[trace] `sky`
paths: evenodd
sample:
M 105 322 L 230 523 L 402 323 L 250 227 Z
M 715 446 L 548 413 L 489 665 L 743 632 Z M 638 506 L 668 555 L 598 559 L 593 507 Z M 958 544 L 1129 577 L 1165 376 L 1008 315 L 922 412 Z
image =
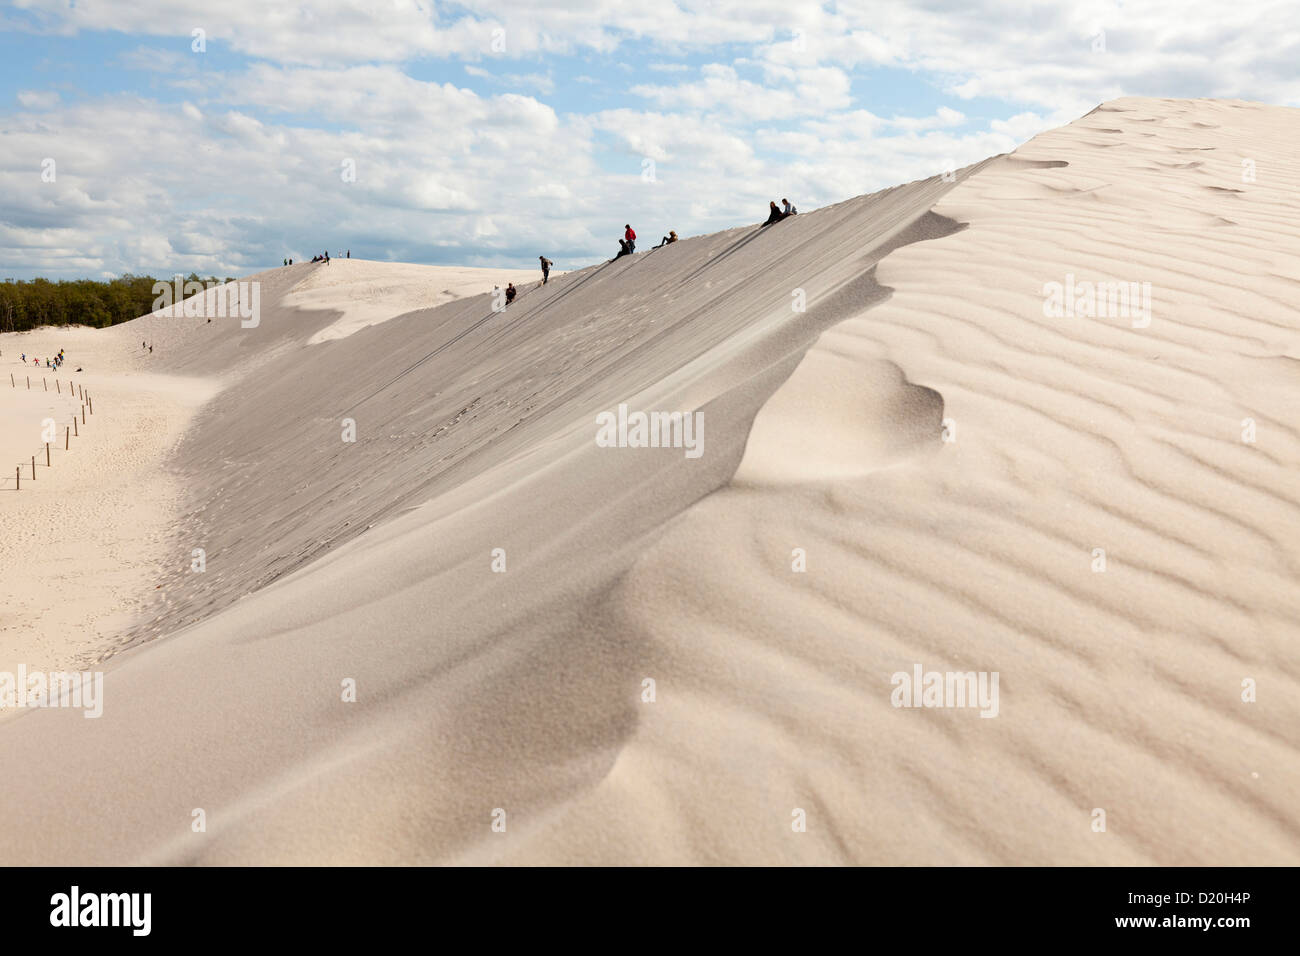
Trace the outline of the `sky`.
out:
M 11 0 L 0 5 L 0 278 L 107 278 L 123 274 L 239 276 L 319 253 L 446 265 L 528 267 L 543 253 L 565 269 L 612 257 L 627 222 L 645 247 L 673 228 L 683 237 L 763 220 L 769 200 L 788 197 L 803 211 L 977 162 L 1123 95 L 1236 98 L 1300 107 L 1300 6 L 1293 0 L 1034 3 L 985 0 L 821 3 L 798 0 L 504 0 L 437 3 L 420 0 L 272 3 L 262 0 Z

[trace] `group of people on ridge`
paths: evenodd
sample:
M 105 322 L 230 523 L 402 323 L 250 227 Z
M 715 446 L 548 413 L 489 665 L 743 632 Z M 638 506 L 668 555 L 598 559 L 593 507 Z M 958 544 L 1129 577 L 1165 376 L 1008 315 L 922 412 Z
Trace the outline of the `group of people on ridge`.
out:
M 46 358 L 44 367 L 57 370 L 66 361 L 65 351 L 61 348 L 53 359 Z M 33 363 L 35 367 L 41 367 L 41 360 L 34 356 Z M 20 354 L 21 361 L 25 366 L 26 357 L 25 352 Z
M 770 201 L 770 211 L 769 218 L 761 225 L 766 226 L 797 214 L 797 209 L 790 203 L 788 199 L 782 199 L 783 207 L 779 209 L 775 201 Z
M 768 219 L 761 226 L 767 226 L 797 214 L 797 208 L 787 199 L 782 199 L 783 207 L 778 207 L 775 201 L 770 201 L 770 213 Z M 620 249 L 612 261 L 635 252 L 636 234 L 630 224 L 625 224 L 624 236 L 619 241 Z M 549 279 L 549 272 L 554 263 L 542 254 L 539 258 L 543 277 L 541 285 L 546 285 Z M 678 241 L 676 230 L 670 230 L 653 249 L 657 249 Z M 504 292 L 507 305 L 513 302 L 518 292 L 512 282 L 508 284 Z M 328 263 L 328 252 L 324 258 Z M 499 286 L 494 291 L 499 291 Z
M 619 240 L 620 250 L 615 259 L 634 253 L 635 247 L 636 233 L 628 223 L 625 227 L 625 233 L 623 238 Z
M 323 254 L 313 257 L 312 262 L 324 262 L 329 265 L 330 257 L 327 249 Z M 285 258 L 284 265 L 292 265 L 294 260 Z M 350 259 L 350 248 L 346 253 L 345 258 Z

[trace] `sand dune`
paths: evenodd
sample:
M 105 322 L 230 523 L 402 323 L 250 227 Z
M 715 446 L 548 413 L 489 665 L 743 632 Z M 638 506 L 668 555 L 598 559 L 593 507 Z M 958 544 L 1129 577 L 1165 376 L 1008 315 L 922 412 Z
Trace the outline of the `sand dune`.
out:
M 344 337 L 366 327 L 408 312 L 426 309 L 470 295 L 489 293 L 496 287 L 505 288 L 508 282 L 523 287 L 541 282 L 540 270 L 505 270 L 474 268 L 430 267 L 401 263 L 372 262 L 347 258 L 332 260 L 327 268 L 315 270 L 282 300 L 282 305 L 306 311 L 321 309 L 343 312 L 336 321 L 309 338 L 308 345 Z
M 42 671 L 85 666 L 108 653 L 140 617 L 152 617 L 164 599 L 155 589 L 172 524 L 180 513 L 184 491 L 164 464 L 197 409 L 217 389 L 211 380 L 147 373 L 124 378 L 118 373 L 128 359 L 92 329 L 44 329 L 1 337 L 0 443 L 9 451 L 0 481 L 0 625 L 0 671 L 12 673 L 20 663 Z M 23 368 L 18 361 L 21 352 L 49 357 L 66 348 L 70 361 L 58 370 Z M 89 415 L 76 395 L 78 387 L 91 398 Z M 21 491 L 14 495 L 16 463 L 21 463 Z M 44 445 L 52 431 L 48 465 Z M 66 436 L 76 418 L 77 437 Z M 27 464 L 35 457 L 35 481 Z
M 139 646 L 108 661 L 102 719 L 63 710 L 29 711 L 0 723 L 0 761 L 8 775 L 0 859 L 34 863 L 1295 863 L 1300 856 L 1298 792 L 1300 444 L 1293 413 L 1300 363 L 1297 111 L 1236 102 L 1122 99 L 979 166 L 816 210 L 766 229 L 750 225 L 568 274 L 497 314 L 483 294 L 400 315 L 406 291 L 362 296 L 363 309 L 307 307 L 320 265 L 263 273 L 260 326 L 151 316 L 95 336 L 126 365 L 143 328 L 157 334 L 170 371 L 218 386 L 169 460 L 186 512 L 159 557 L 165 604 L 114 638 Z M 999 714 L 892 707 L 891 674 L 925 669 L 999 672 Z M 598 447 L 595 416 L 618 407 L 701 413 L 703 449 Z M 1079 282 L 1138 283 L 1123 315 L 1046 315 L 1047 286 Z M 357 262 L 345 299 L 365 288 L 367 266 Z M 207 571 L 188 571 L 193 548 L 206 549 Z M 1241 701 L 1246 678 L 1258 682 L 1258 702 Z M 207 832 L 192 832 L 193 809 L 205 809 Z

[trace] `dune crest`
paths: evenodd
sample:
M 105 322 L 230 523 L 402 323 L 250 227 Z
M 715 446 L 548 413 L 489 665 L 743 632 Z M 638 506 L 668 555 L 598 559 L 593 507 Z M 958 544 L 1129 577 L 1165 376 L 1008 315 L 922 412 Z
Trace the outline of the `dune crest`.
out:
M 527 292 L 504 314 L 476 295 L 302 347 L 338 317 L 286 304 L 301 267 L 267 273 L 259 329 L 170 327 L 177 368 L 232 383 L 206 405 L 173 463 L 191 494 L 166 613 L 108 665 L 104 718 L 38 711 L 0 724 L 0 762 L 25 767 L 54 752 L 63 760 L 6 786 L 0 857 L 20 863 L 1294 863 L 1299 857 L 1297 726 L 1300 437 L 1293 422 L 1300 246 L 1293 229 L 1298 111 L 1233 102 L 1121 99 L 984 164 L 801 214 L 771 227 L 745 226 L 584 269 Z M 597 447 L 596 415 L 619 407 L 702 414 L 706 450 Z M 998 713 L 893 706 L 891 678 L 914 669 L 999 673 Z M 1048 315 L 1048 286 L 1092 283 L 1092 314 Z M 179 561 L 201 541 L 210 570 L 185 577 Z M 1099 282 L 1138 286 L 1117 315 Z M 191 832 L 190 808 L 207 808 L 207 832 Z M 1241 150 L 1248 145 L 1257 178 L 1244 183 Z M 1244 679 L 1258 682 L 1258 702 L 1241 701 Z

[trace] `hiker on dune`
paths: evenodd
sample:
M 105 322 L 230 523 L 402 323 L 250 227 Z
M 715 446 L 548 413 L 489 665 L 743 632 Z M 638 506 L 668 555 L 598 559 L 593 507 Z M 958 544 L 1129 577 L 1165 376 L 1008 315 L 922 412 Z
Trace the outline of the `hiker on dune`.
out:
M 513 302 L 516 296 L 517 292 L 516 288 L 512 285 L 514 284 L 509 282 L 505 291 L 507 305 Z
M 627 242 L 627 252 L 630 254 L 635 251 L 635 245 L 636 235 L 630 224 L 626 224 L 624 238 Z
M 768 218 L 762 225 L 764 226 L 772 224 L 779 221 L 783 218 L 782 214 L 775 201 L 770 201 L 770 213 Z
M 543 256 L 539 256 L 540 263 L 543 276 L 542 284 L 544 285 L 548 282 L 550 266 L 554 265 L 552 261 Z

